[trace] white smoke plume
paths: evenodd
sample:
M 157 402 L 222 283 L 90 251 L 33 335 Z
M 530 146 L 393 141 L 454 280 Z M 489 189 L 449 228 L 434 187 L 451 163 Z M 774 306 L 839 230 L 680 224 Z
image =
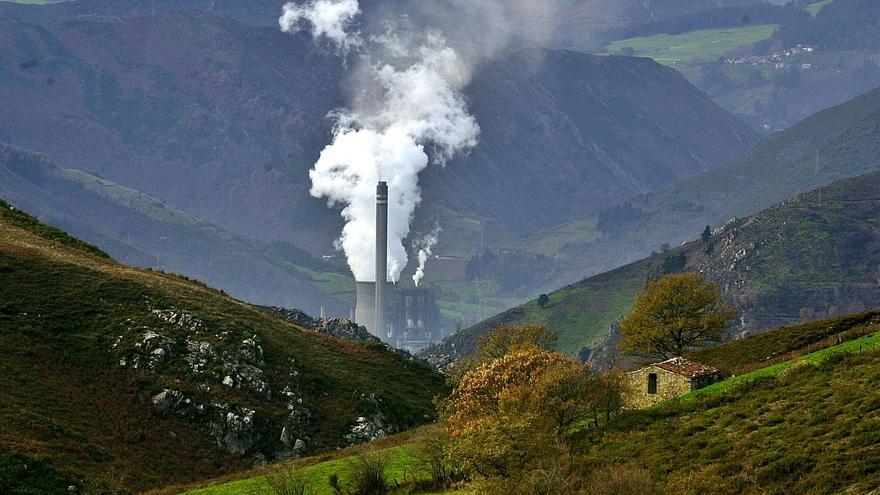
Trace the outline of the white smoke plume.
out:
M 418 287 L 421 279 L 424 277 L 424 271 L 427 260 L 432 254 L 432 248 L 437 243 L 441 229 L 437 223 L 433 230 L 429 233 L 414 241 L 413 242 L 413 248 L 418 250 L 418 266 L 412 278 L 416 287 Z
M 417 175 L 430 164 L 429 152 L 435 162 L 442 164 L 457 153 L 476 145 L 480 127 L 468 112 L 461 91 L 470 81 L 471 69 L 438 33 L 416 35 L 400 32 L 392 27 L 362 43 L 358 66 L 353 75 L 360 92 L 354 96 L 350 109 L 335 112 L 332 116 L 335 121 L 332 143 L 325 147 L 310 174 L 312 185 L 310 192 L 314 197 L 326 197 L 330 206 L 345 205 L 341 213 L 346 222 L 338 242 L 344 251 L 355 278 L 360 281 L 374 281 L 375 192 L 377 181 L 386 180 L 389 188 L 388 259 L 388 278 L 396 283 L 408 260 L 403 241 L 409 234 L 411 220 L 422 198 Z M 290 14 L 293 19 L 321 17 L 310 12 L 321 0 L 303 7 L 285 7 L 285 14 L 305 10 L 307 14 Z M 350 25 L 349 10 L 338 10 L 348 22 L 334 21 L 330 25 Z M 357 46 L 343 36 L 337 43 L 340 47 Z M 318 36 L 318 25 L 312 22 L 314 37 Z M 356 34 L 350 34 L 356 40 L 362 39 Z
M 282 16 L 278 19 L 282 32 L 296 32 L 310 25 L 313 38 L 317 40 L 323 37 L 331 41 L 341 50 L 345 52 L 352 48 L 361 46 L 362 42 L 359 34 L 347 32 L 359 12 L 359 5 L 357 0 L 313 0 L 303 5 L 298 5 L 292 2 L 286 3 L 283 7 Z

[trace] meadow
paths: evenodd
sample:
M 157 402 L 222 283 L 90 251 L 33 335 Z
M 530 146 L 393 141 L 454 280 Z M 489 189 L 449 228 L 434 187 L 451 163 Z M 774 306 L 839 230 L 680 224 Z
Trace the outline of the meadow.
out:
M 665 65 L 703 61 L 711 61 L 717 59 L 736 47 L 769 38 L 779 26 L 774 24 L 734 28 L 699 30 L 676 35 L 661 34 L 615 41 L 609 44 L 606 50 L 606 54 L 623 54 L 626 49 L 631 48 L 635 56 L 649 57 Z

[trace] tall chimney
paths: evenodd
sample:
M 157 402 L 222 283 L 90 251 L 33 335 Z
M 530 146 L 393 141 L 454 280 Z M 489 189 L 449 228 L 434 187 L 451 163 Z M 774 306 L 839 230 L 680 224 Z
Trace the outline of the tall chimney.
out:
M 388 337 L 385 321 L 385 293 L 387 281 L 387 232 L 388 210 L 388 189 L 386 181 L 380 181 L 377 186 L 376 209 L 376 241 L 375 264 L 375 329 L 380 338 L 387 341 Z

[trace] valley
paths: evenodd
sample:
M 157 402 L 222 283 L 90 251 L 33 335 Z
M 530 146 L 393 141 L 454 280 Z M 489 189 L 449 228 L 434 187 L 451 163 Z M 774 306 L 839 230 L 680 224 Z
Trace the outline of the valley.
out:
M 0 0 L 0 495 L 168 495 L 792 495 L 880 493 L 880 71 L 880 8 L 874 0 L 435 0 L 175 0 Z

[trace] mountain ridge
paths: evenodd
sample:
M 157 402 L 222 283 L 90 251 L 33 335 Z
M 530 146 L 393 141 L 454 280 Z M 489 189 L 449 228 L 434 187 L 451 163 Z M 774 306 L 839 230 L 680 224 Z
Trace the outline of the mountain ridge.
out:
M 738 311 L 738 317 L 727 333 L 732 338 L 755 334 L 776 327 L 880 306 L 880 228 L 877 215 L 880 210 L 880 171 L 870 174 L 840 181 L 816 190 L 800 194 L 755 215 L 731 221 L 711 233 L 707 243 L 697 240 L 581 281 L 550 293 L 547 307 L 539 307 L 536 300 L 512 309 L 465 330 L 422 352 L 421 356 L 439 364 L 471 352 L 479 336 L 502 324 L 515 323 L 545 324 L 559 336 L 558 350 L 574 355 L 584 348 L 598 346 L 613 324 L 624 316 L 646 280 L 670 273 L 694 271 L 719 284 L 723 295 Z
M 345 314 L 352 304 L 350 295 L 344 292 L 348 279 L 353 293 L 353 280 L 340 274 L 332 284 L 319 279 L 314 272 L 326 272 L 322 277 L 331 277 L 333 269 L 289 243 L 265 243 L 243 238 L 177 209 L 157 199 L 79 170 L 61 168 L 45 155 L 0 143 L 0 195 L 19 208 L 94 244 L 99 244 L 118 260 L 133 265 L 183 273 L 221 288 L 245 300 L 300 308 L 316 315 L 322 306 L 328 311 Z
M 7 19 L 3 23 L 4 40 L 0 58 L 16 69 L 0 72 L 0 96 L 15 96 L 0 118 L 17 126 L 0 126 L 0 138 L 17 145 L 51 154 L 65 167 L 80 168 L 153 196 L 240 235 L 291 241 L 314 254 L 325 254 L 341 223 L 337 213 L 309 195 L 306 174 L 329 136 L 326 113 L 345 104 L 338 82 L 343 79 L 342 63 L 331 54 L 312 45 L 305 35 L 291 36 L 269 28 L 247 26 L 206 12 L 184 11 L 98 22 L 83 20 L 34 25 Z M 467 156 L 426 172 L 423 179 L 426 206 L 417 215 L 417 226 L 439 220 L 448 224 L 447 237 L 462 237 L 454 227 L 458 218 L 476 219 L 492 230 L 511 232 L 592 211 L 610 195 L 628 197 L 719 165 L 743 151 L 756 139 L 754 134 L 672 71 L 647 60 L 602 57 L 533 48 L 508 53 L 482 67 L 466 94 L 484 130 L 480 145 Z M 70 94 L 57 102 L 69 117 L 62 121 L 50 120 L 35 102 L 51 100 L 63 91 Z M 527 192 L 548 206 L 528 214 L 512 201 L 507 186 L 518 196 Z M 678 105 L 665 105 L 658 95 L 675 94 Z M 559 198 L 560 187 L 571 195 L 567 202 Z M 665 178 L 645 171 L 665 169 Z M 497 92 L 499 85 L 510 85 L 511 91 Z M 453 202 L 450 190 L 460 193 Z

